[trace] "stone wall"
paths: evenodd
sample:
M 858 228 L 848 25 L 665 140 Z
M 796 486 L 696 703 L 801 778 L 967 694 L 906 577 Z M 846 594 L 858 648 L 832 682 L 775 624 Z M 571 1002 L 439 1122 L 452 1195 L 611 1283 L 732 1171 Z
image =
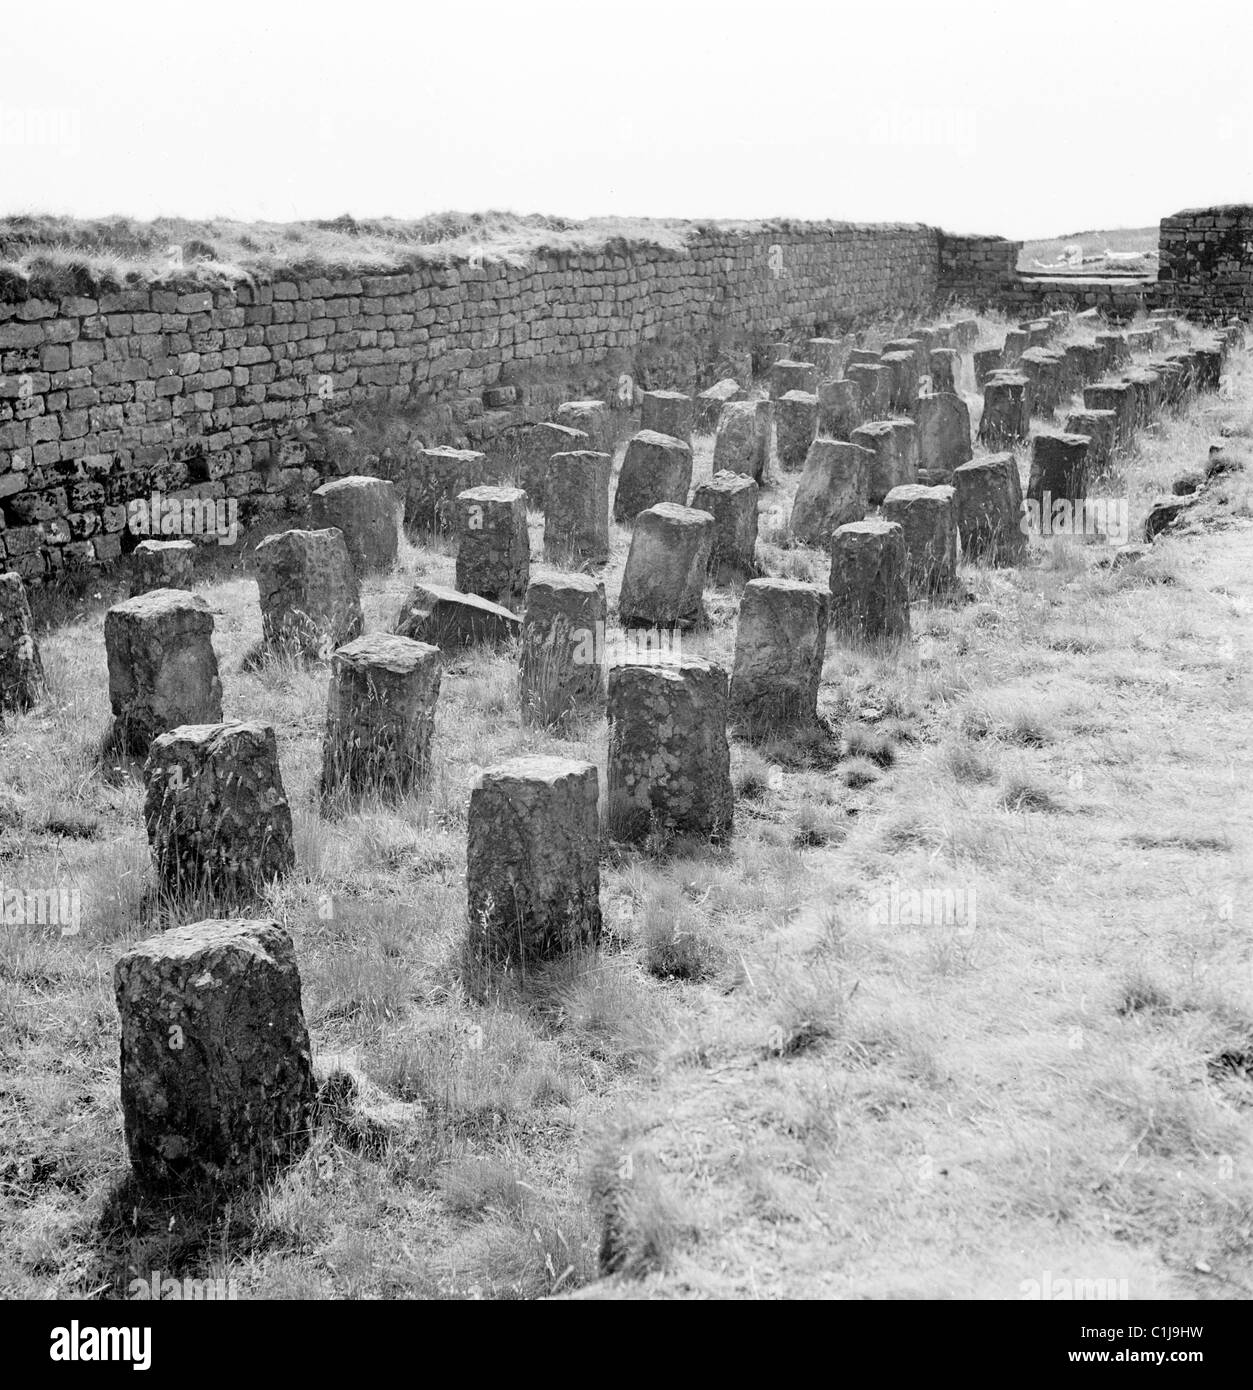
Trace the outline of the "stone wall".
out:
M 1223 320 L 1234 316 L 1247 317 L 1253 310 L 1253 205 L 1227 205 L 1209 208 L 1185 210 L 1163 219 L 1160 225 L 1159 301 L 1195 318 Z
M 545 418 L 550 398 L 607 386 L 622 372 L 654 376 L 650 383 L 695 387 L 726 351 L 788 332 L 824 333 L 883 312 L 928 307 L 937 296 L 937 230 L 914 224 L 777 224 L 698 228 L 683 250 L 624 244 L 581 254 L 547 254 L 522 267 L 497 262 L 427 265 L 396 274 L 335 274 L 210 290 L 151 287 L 0 304 L 0 558 L 28 579 L 42 579 L 66 567 L 112 560 L 143 538 L 128 526 L 127 503 L 153 494 L 239 499 L 244 520 L 298 511 L 321 478 L 298 435 L 311 419 L 376 401 L 412 408 L 443 408 L 452 431 L 479 446 L 519 420 Z
M 997 236 L 962 236 L 941 232 L 938 239 L 938 294 L 940 299 L 981 308 L 996 306 L 1017 281 L 1017 263 L 1023 244 Z
M 1126 322 L 1158 304 L 1156 281 L 1140 276 L 1100 276 L 1022 274 L 998 296 L 997 307 L 1011 317 L 1021 319 L 1064 308 L 1082 312 L 1093 308 L 1113 322 Z

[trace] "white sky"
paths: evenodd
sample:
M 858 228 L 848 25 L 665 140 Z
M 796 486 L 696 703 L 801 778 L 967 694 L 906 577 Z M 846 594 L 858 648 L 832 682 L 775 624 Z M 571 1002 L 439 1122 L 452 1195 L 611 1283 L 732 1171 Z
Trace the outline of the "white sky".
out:
M 780 216 L 921 221 L 959 230 L 1032 238 L 1103 227 L 1148 225 L 1185 206 L 1253 200 L 1253 9 L 1246 0 L 1133 5 L 1057 0 L 1028 6 L 984 0 L 755 0 L 625 0 L 387 4 L 374 0 L 280 4 L 272 0 L 101 4 L 23 6 L 0 23 L 0 211 L 264 218 L 411 216 L 448 209 L 692 217 Z

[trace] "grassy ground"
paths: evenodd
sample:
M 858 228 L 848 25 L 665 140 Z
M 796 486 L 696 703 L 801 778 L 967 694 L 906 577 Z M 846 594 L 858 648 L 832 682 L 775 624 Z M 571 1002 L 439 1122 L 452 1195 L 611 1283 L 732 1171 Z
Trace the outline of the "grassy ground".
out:
M 327 668 L 244 662 L 261 635 L 254 582 L 227 569 L 200 588 L 214 608 L 227 716 L 272 719 L 296 824 L 298 873 L 260 905 L 294 932 L 315 1051 L 350 1059 L 369 1105 L 328 1112 L 308 1156 L 251 1201 L 147 1202 L 130 1187 L 121 1132 L 111 965 L 128 943 L 150 933 L 147 854 L 135 777 L 98 763 L 108 712 L 99 591 L 40 639 L 53 698 L 6 728 L 0 765 L 0 863 L 5 887 L 78 886 L 84 909 L 79 937 L 12 925 L 0 937 L 0 1291 L 9 1297 L 120 1296 L 139 1274 L 230 1278 L 240 1297 L 839 1296 L 1018 1297 L 1025 1280 L 1126 1277 L 1130 1296 L 1244 1297 L 1252 1293 L 1253 1157 L 1248 1146 L 1253 1009 L 1250 951 L 1249 640 L 1253 539 L 1246 474 L 1219 488 L 1205 535 L 1161 540 L 1150 559 L 1116 573 L 1096 565 L 1103 546 L 1036 542 L 1029 564 L 1004 572 L 963 566 L 967 601 L 914 607 L 914 639 L 895 652 L 869 652 L 830 642 L 820 702 L 833 738 L 733 747 L 737 832 L 726 851 L 678 845 L 637 854 L 606 845 L 601 874 L 607 936 L 598 958 L 569 960 L 475 1007 L 458 986 L 467 791 L 479 767 L 521 751 L 559 751 L 605 764 L 604 722 L 589 719 L 564 742 L 520 727 L 511 654 L 467 656 L 444 675 L 431 788 L 408 802 L 324 821 L 313 807 Z M 1133 527 L 1224 424 L 1249 432 L 1253 378 L 1241 353 L 1223 394 L 1146 434 L 1106 488 L 1129 496 Z M 406 546 L 397 572 L 365 584 L 367 627 L 389 627 L 415 577 L 453 578 L 452 548 Z M 783 528 L 796 476 L 783 475 L 763 496 L 762 558 L 769 573 L 825 579 L 823 556 L 789 544 Z M 729 662 L 738 595 L 722 588 L 708 594 L 709 625 L 684 647 Z M 967 895 L 923 925 L 890 908 L 935 888 Z M 615 598 L 629 537 L 617 527 L 605 588 Z M 711 440 L 699 439 L 697 480 L 711 471 Z M 984 320 L 983 341 L 998 341 L 1005 325 Z
M 1094 230 L 1024 243 L 1018 264 L 1020 270 L 1040 270 L 1037 261 L 1054 268 L 1065 247 L 1081 245 L 1084 258 L 1101 257 L 1099 262 L 1075 268 L 1072 272 L 1060 268 L 1059 273 L 1103 274 L 1108 272 L 1150 274 L 1156 273 L 1159 244 L 1159 230 L 1157 226 L 1135 229 Z M 1136 260 L 1104 260 L 1106 250 L 1138 253 Z

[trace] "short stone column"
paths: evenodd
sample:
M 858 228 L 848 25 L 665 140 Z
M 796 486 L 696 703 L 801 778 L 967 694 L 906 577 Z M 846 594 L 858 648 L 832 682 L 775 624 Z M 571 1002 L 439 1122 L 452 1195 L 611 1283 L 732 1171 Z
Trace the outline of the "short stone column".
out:
M 919 395 L 919 374 L 917 357 L 913 351 L 895 351 L 884 354 L 881 361 L 891 372 L 890 405 L 893 412 L 899 414 L 911 414 Z
M 694 402 L 690 396 L 676 391 L 659 390 L 642 392 L 641 397 L 641 432 L 652 432 L 676 439 L 690 446 L 694 419 Z
M 536 423 L 513 433 L 510 438 L 511 465 L 506 471 L 514 483 L 525 491 L 529 506 L 536 509 L 546 509 L 551 471 L 551 461 L 557 454 L 592 452 L 611 454 L 609 449 L 595 450 L 591 435 L 584 429 L 552 421 Z M 476 485 L 499 480 L 484 478 Z
M 777 360 L 771 367 L 769 373 L 770 399 L 777 400 L 790 391 L 799 391 L 809 394 L 816 394 L 818 375 L 816 364 L 809 362 L 800 362 L 788 359 Z
M 914 416 L 918 429 L 918 468 L 945 481 L 949 480 L 954 470 L 972 458 L 971 429 L 969 410 L 964 400 L 955 394 L 938 393 L 919 397 Z
M 522 622 L 514 612 L 481 596 L 447 588 L 428 581 L 420 581 L 414 587 L 402 606 L 394 626 L 396 635 L 439 648 L 446 661 L 465 648 L 480 645 L 493 646 L 504 644 L 517 638 Z
M 665 502 L 640 513 L 636 519 L 619 595 L 618 614 L 622 626 L 673 627 L 691 628 L 703 618 L 703 592 L 716 525 L 710 513 Z
M 342 532 L 335 528 L 319 530 L 291 530 L 263 538 L 254 555 L 261 611 L 264 643 L 269 647 L 289 650 L 297 655 L 327 659 L 335 648 L 359 634 L 363 627 L 358 578 Z
M 842 340 L 824 337 L 808 339 L 805 345 L 805 360 L 813 363 L 816 369 L 819 388 L 823 381 L 839 378 L 842 370 L 845 349 Z
M 696 401 L 694 424 L 694 431 L 701 433 L 710 433 L 716 431 L 724 406 L 733 401 L 743 400 L 745 392 L 734 378 L 723 378 L 706 390 L 700 393 Z
M 1030 388 L 1027 376 L 1004 373 L 989 380 L 984 389 L 984 404 L 978 432 L 978 440 L 990 451 L 1002 451 L 1017 443 L 1025 442 L 1030 432 Z
M 917 385 L 917 379 L 927 371 L 930 343 L 912 332 L 908 336 L 887 341 L 884 345 L 880 360 L 886 360 L 888 356 L 907 351 L 913 358 L 914 362 L 913 376 L 915 389 Z
M 1007 368 L 1016 366 L 1021 356 L 1031 346 L 1029 331 L 1021 329 L 1012 329 L 1007 332 L 1005 342 L 1002 349 L 1002 365 Z
M 875 453 L 857 443 L 818 438 L 812 444 L 794 497 L 789 526 L 790 533 L 803 544 L 824 548 L 837 527 L 849 521 L 862 519 L 868 509 L 871 474 L 876 462 Z
M 333 657 L 322 758 L 321 795 L 328 798 L 342 791 L 350 795 L 375 794 L 388 801 L 407 795 L 427 775 L 441 678 L 440 651 L 436 647 L 389 633 L 370 633 L 337 650 Z
M 390 570 L 396 562 L 400 537 L 399 508 L 394 485 L 380 478 L 361 476 L 350 476 L 326 483 L 314 491 L 311 498 L 311 517 L 314 529 L 338 528 L 342 533 L 351 558 L 359 575 Z
M 882 508 L 883 520 L 901 525 L 904 534 L 908 567 L 909 596 L 919 598 L 945 594 L 956 584 L 957 534 L 953 487 L 909 485 L 893 489 L 884 500 Z
M 933 392 L 939 394 L 957 394 L 960 380 L 960 353 L 953 349 L 937 348 L 930 351 L 928 363 Z
M 606 401 L 589 399 L 562 403 L 555 413 L 555 423 L 581 432 L 587 436 L 590 449 L 612 455 L 615 441 L 615 431 L 612 413 Z
M 745 474 L 762 485 L 768 476 L 774 420 L 772 402 L 751 400 L 729 402 L 721 410 L 715 441 L 713 465 L 715 471 L 728 471 Z
M 533 580 L 528 590 L 519 650 L 520 702 L 523 721 L 541 727 L 560 728 L 581 703 L 597 703 L 603 700 L 607 606 L 604 583 L 586 575 L 571 575 Z
M 188 896 L 225 904 L 251 898 L 294 867 L 292 819 L 281 776 L 273 725 L 257 722 L 230 722 L 181 726 L 154 739 L 144 769 L 145 792 L 144 819 L 161 893 L 177 900 Z
M 785 471 L 794 472 L 803 467 L 808 451 L 817 431 L 819 400 L 818 395 L 794 390 L 786 393 L 775 402 L 776 444 L 780 467 Z
M 1061 357 L 1043 348 L 1031 348 L 1020 357 L 1018 368 L 1031 384 L 1030 392 L 1032 413 L 1051 418 L 1060 403 L 1061 397 Z
M 1156 420 L 1161 408 L 1161 376 L 1155 371 L 1144 368 L 1133 368 L 1125 373 L 1125 379 L 1132 388 L 1135 402 L 1136 428 L 1143 429 L 1148 427 Z
M 482 452 L 439 446 L 417 450 L 407 475 L 404 503 L 404 521 L 420 529 L 432 531 L 449 531 L 453 524 L 453 509 L 456 497 L 467 489 L 489 483 L 487 456 Z
M 766 578 L 751 581 L 744 589 L 738 620 L 730 694 L 732 717 L 753 737 L 778 728 L 815 721 L 830 611 L 830 595 L 824 587 L 786 579 Z
M 865 408 L 861 390 L 857 383 L 847 379 L 821 381 L 818 392 L 818 412 L 817 435 L 824 437 L 847 442 L 850 438 L 852 431 L 865 421 Z
M 853 443 L 869 450 L 873 456 L 868 475 L 868 497 L 871 504 L 878 505 L 893 487 L 916 482 L 918 477 L 919 439 L 917 427 L 913 421 L 893 419 L 870 422 L 853 431 L 851 438 Z
M 1116 448 L 1123 449 L 1129 446 L 1135 434 L 1137 412 L 1134 388 L 1127 382 L 1116 382 L 1104 381 L 1085 387 L 1083 394 L 1085 408 L 1089 410 L 1112 410 L 1116 417 L 1115 434 Z
M 544 555 L 550 563 L 577 567 L 585 563 L 601 566 L 609 560 L 609 488 L 612 460 L 608 454 L 582 450 L 553 454 L 548 463 L 548 485 L 545 490 L 544 515 Z
M 477 594 L 503 606 L 517 608 L 523 601 L 529 581 L 530 553 L 526 493 L 519 488 L 486 486 L 467 490 L 459 495 L 456 502 L 458 548 L 455 567 L 456 587 L 460 592 Z
M 619 474 L 613 502 L 613 520 L 629 527 L 639 512 L 664 501 L 686 505 L 692 477 L 692 451 L 689 444 L 680 438 L 648 429 L 635 434 L 628 443 Z
M 607 829 L 613 840 L 638 845 L 654 835 L 721 840 L 732 830 L 733 806 L 727 726 L 728 681 L 724 670 L 702 659 L 684 658 L 673 664 L 621 664 L 609 668 L 607 710 L 609 742 L 607 773 Z
M 132 946 L 115 962 L 113 980 L 121 1030 L 120 1089 L 125 1140 L 134 1172 L 142 1187 L 161 1190 L 179 1187 L 262 1185 L 275 1169 L 298 1158 L 307 1149 L 312 1131 L 315 1090 L 309 1038 L 302 1008 L 300 979 L 291 935 L 276 920 L 207 920 L 174 927 Z
M 853 363 L 846 367 L 846 377 L 857 384 L 862 393 L 866 418 L 870 420 L 881 419 L 891 413 L 892 389 L 892 368 L 876 361 L 872 363 L 863 362 Z
M 599 856 L 598 774 L 594 764 L 554 757 L 518 757 L 484 770 L 469 800 L 466 867 L 468 920 L 467 958 L 481 969 L 524 968 L 539 961 L 597 944 L 601 931 Z
M 1053 501 L 1062 498 L 1081 501 L 1087 494 L 1089 437 L 1084 435 L 1042 430 L 1033 439 L 1031 471 L 1027 491 L 1027 500 L 1040 506 L 1042 515 L 1048 515 Z
M 1023 530 L 1022 487 L 1017 463 L 1012 452 L 981 457 L 957 468 L 954 473 L 956 522 L 964 558 L 996 565 L 1008 565 L 1020 562 L 1026 550 L 1026 538 Z
M 142 757 L 155 737 L 183 724 L 217 723 L 222 717 L 222 687 L 211 639 L 215 624 L 207 603 L 201 598 L 180 590 L 158 589 L 111 607 L 105 614 L 104 633 L 114 740 L 121 751 Z
M 841 526 L 833 536 L 830 587 L 832 628 L 844 635 L 871 641 L 898 639 L 909 635 L 910 625 L 906 548 L 903 530 L 899 524 L 876 518 Z
M 1125 334 L 1121 333 L 1096 334 L 1095 344 L 1102 349 L 1104 370 L 1110 372 L 1131 365 L 1131 352 Z
M 190 590 L 192 586 L 195 545 L 191 540 L 184 539 L 165 541 L 148 539 L 140 542 L 131 554 L 130 561 L 129 590 L 132 597 L 160 588 Z
M 1068 434 L 1088 436 L 1089 442 L 1085 464 L 1089 478 L 1097 477 L 1110 469 L 1116 441 L 1117 415 L 1111 410 L 1084 410 L 1068 414 L 1063 431 Z
M 977 351 L 973 355 L 973 363 L 975 382 L 978 389 L 982 390 L 993 373 L 1006 367 L 1003 349 L 991 348 Z
M 724 584 L 755 575 L 757 568 L 755 550 L 758 533 L 758 485 L 745 475 L 722 471 L 696 489 L 691 506 L 714 517 L 715 527 L 708 572 L 716 584 Z
M 34 639 L 33 624 L 26 588 L 20 574 L 10 571 L 0 574 L 0 714 L 22 712 L 32 707 L 44 694 L 46 685 L 39 648 Z
M 845 375 L 849 376 L 848 367 L 855 365 L 879 365 L 879 353 L 873 349 L 860 347 L 850 349 L 846 358 Z

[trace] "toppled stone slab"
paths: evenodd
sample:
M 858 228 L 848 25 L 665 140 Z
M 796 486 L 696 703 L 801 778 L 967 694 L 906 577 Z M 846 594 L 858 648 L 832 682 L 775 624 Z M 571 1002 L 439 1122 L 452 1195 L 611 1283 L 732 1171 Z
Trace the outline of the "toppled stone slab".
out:
M 462 648 L 477 645 L 497 645 L 509 642 L 520 634 L 521 620 L 513 612 L 483 597 L 423 581 L 416 584 L 401 609 L 394 626 L 394 633 L 414 641 L 438 647 L 446 660 Z
M 337 528 L 343 533 L 346 546 L 359 575 L 390 570 L 396 562 L 400 533 L 400 508 L 393 483 L 379 478 L 362 476 L 350 476 L 326 483 L 314 491 L 311 498 L 311 513 L 314 530 Z
M 1176 523 L 1179 519 L 1196 501 L 1195 496 L 1161 496 L 1154 500 L 1146 517 L 1144 528 L 1144 537 L 1147 542 L 1154 542 L 1157 537 Z

